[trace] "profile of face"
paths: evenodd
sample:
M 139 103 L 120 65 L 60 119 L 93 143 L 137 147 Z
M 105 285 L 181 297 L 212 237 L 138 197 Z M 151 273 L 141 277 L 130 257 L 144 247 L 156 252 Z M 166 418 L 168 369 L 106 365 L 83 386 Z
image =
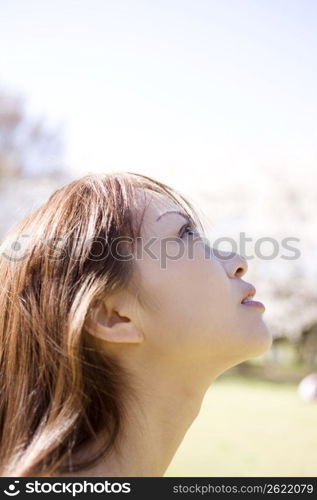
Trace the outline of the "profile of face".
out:
M 146 190 L 139 190 L 140 209 L 145 208 L 134 264 L 135 268 L 135 282 L 137 293 L 128 291 L 114 296 L 107 303 L 107 311 L 99 311 L 93 332 L 108 342 L 110 348 L 133 368 L 142 366 L 146 370 L 153 371 L 156 365 L 163 373 L 190 373 L 200 373 L 206 380 L 245 360 L 259 355 L 269 349 L 273 339 L 263 320 L 264 306 L 254 300 L 243 302 L 246 297 L 252 298 L 255 293 L 254 287 L 243 279 L 247 269 L 246 260 L 237 254 L 231 255 L 212 251 L 180 207 L 174 201 L 159 193 Z

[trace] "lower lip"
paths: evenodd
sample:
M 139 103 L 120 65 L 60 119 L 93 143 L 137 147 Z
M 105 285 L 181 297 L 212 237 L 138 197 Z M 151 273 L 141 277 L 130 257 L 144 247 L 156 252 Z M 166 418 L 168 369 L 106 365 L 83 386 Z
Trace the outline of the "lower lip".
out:
M 241 304 L 245 306 L 251 307 L 255 307 L 260 308 L 264 310 L 265 310 L 265 307 L 263 303 L 256 301 L 247 301 L 249 302 L 241 303 Z

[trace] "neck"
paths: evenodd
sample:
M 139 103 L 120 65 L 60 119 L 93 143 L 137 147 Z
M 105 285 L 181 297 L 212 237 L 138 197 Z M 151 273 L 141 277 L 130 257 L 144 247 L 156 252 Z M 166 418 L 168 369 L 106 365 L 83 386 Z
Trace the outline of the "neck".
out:
M 163 476 L 190 426 L 198 415 L 206 390 L 222 370 L 216 371 L 206 378 L 206 367 L 201 367 L 188 377 L 188 373 L 183 373 L 185 369 L 170 373 L 162 366 L 155 371 L 151 365 L 151 370 L 147 370 L 139 380 L 143 381 L 142 386 L 138 385 L 137 399 L 139 403 L 129 408 L 126 414 L 130 417 L 124 424 L 124 430 L 117 450 L 112 452 L 94 466 L 88 469 L 74 473 L 63 474 L 68 476 L 131 477 L 144 477 Z M 84 451 L 89 455 L 90 446 Z

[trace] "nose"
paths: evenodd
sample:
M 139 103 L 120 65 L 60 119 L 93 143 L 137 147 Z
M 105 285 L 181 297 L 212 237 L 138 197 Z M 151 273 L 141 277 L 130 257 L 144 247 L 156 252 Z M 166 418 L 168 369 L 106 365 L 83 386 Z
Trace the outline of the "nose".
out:
M 248 265 L 246 259 L 240 255 L 235 253 L 229 253 L 221 252 L 221 260 L 225 270 L 227 274 L 230 278 L 236 278 L 236 277 L 240 278 L 246 273 L 248 269 Z

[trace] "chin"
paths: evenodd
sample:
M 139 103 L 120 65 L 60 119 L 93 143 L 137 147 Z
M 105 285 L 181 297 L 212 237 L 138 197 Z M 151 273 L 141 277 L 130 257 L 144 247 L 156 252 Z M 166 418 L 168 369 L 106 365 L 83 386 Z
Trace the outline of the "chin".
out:
M 271 332 L 263 320 L 259 320 L 248 336 L 250 349 L 250 357 L 254 357 L 259 356 L 267 351 L 272 347 L 273 337 Z
M 259 356 L 263 354 L 271 348 L 273 339 L 270 331 L 267 326 L 261 318 L 258 318 L 250 324 L 246 325 L 242 330 L 240 328 L 240 333 L 237 337 L 238 341 L 237 350 L 237 356 L 239 359 L 239 363 L 255 357 Z

